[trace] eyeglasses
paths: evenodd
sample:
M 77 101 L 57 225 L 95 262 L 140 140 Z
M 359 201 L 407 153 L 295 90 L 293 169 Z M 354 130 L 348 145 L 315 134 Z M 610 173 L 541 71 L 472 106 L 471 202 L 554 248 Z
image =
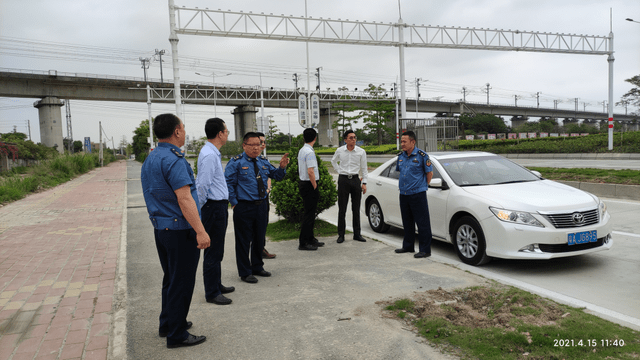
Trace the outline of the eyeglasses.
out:
M 356 136 L 352 136 L 347 138 L 349 140 L 355 140 L 358 138 Z

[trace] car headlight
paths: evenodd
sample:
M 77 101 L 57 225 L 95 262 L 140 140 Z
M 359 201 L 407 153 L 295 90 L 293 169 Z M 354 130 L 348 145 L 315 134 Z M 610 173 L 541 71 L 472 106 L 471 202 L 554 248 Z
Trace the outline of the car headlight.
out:
M 602 201 L 600 199 L 599 207 L 599 211 L 600 219 L 603 219 L 605 214 L 606 214 L 607 208 L 606 204 Z
M 531 213 L 527 212 L 509 210 L 501 209 L 490 207 L 490 209 L 494 214 L 498 218 L 503 221 L 518 224 L 535 226 L 540 227 L 544 227 L 544 225 L 534 217 Z

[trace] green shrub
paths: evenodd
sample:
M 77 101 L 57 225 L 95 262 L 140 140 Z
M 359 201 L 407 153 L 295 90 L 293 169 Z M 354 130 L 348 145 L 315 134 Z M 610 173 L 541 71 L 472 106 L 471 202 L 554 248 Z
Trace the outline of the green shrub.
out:
M 274 181 L 272 185 L 271 200 L 275 205 L 276 214 L 282 216 L 290 222 L 295 223 L 301 222 L 304 211 L 302 199 L 299 192 L 298 181 L 299 180 L 297 154 L 301 147 L 296 147 L 289 150 L 290 163 L 287 168 L 287 173 L 284 179 L 280 181 Z M 326 166 L 322 164 L 322 162 L 316 153 L 316 158 L 319 165 L 320 181 L 320 196 L 316 213 L 316 216 L 336 203 L 337 199 L 337 192 L 336 185 Z

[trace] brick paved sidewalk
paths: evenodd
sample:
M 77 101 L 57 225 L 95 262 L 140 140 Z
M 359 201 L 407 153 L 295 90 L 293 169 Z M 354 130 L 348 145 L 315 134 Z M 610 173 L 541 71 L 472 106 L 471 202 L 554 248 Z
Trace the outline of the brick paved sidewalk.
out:
M 126 161 L 118 161 L 104 168 L 98 168 L 67 183 L 0 208 L 0 360 L 43 359 L 107 359 L 110 325 L 113 317 L 112 305 L 118 253 L 121 236 L 126 184 Z

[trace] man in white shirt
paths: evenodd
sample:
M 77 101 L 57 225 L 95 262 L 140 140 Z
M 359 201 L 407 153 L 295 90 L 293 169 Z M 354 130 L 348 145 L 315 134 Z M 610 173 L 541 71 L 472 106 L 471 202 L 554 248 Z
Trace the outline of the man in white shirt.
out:
M 338 243 L 344 242 L 344 238 L 346 223 L 345 219 L 347 204 L 351 196 L 352 210 L 352 223 L 354 235 L 353 240 L 364 242 L 367 240 L 361 236 L 360 215 L 360 206 L 362 194 L 366 193 L 367 187 L 366 185 L 368 176 L 366 152 L 361 148 L 355 145 L 357 138 L 353 130 L 346 130 L 343 135 L 343 139 L 346 144 L 337 149 L 331 161 L 333 168 L 339 173 L 338 186 L 338 203 L 339 207 L 338 222 Z
M 319 195 L 320 176 L 317 159 L 313 147 L 317 139 L 317 132 L 312 128 L 308 128 L 303 131 L 303 137 L 306 144 L 299 150 L 298 157 L 299 187 L 300 195 L 303 201 L 304 211 L 299 239 L 299 250 L 317 250 L 319 246 L 323 246 L 324 242 L 319 242 L 315 237 L 313 232 Z

